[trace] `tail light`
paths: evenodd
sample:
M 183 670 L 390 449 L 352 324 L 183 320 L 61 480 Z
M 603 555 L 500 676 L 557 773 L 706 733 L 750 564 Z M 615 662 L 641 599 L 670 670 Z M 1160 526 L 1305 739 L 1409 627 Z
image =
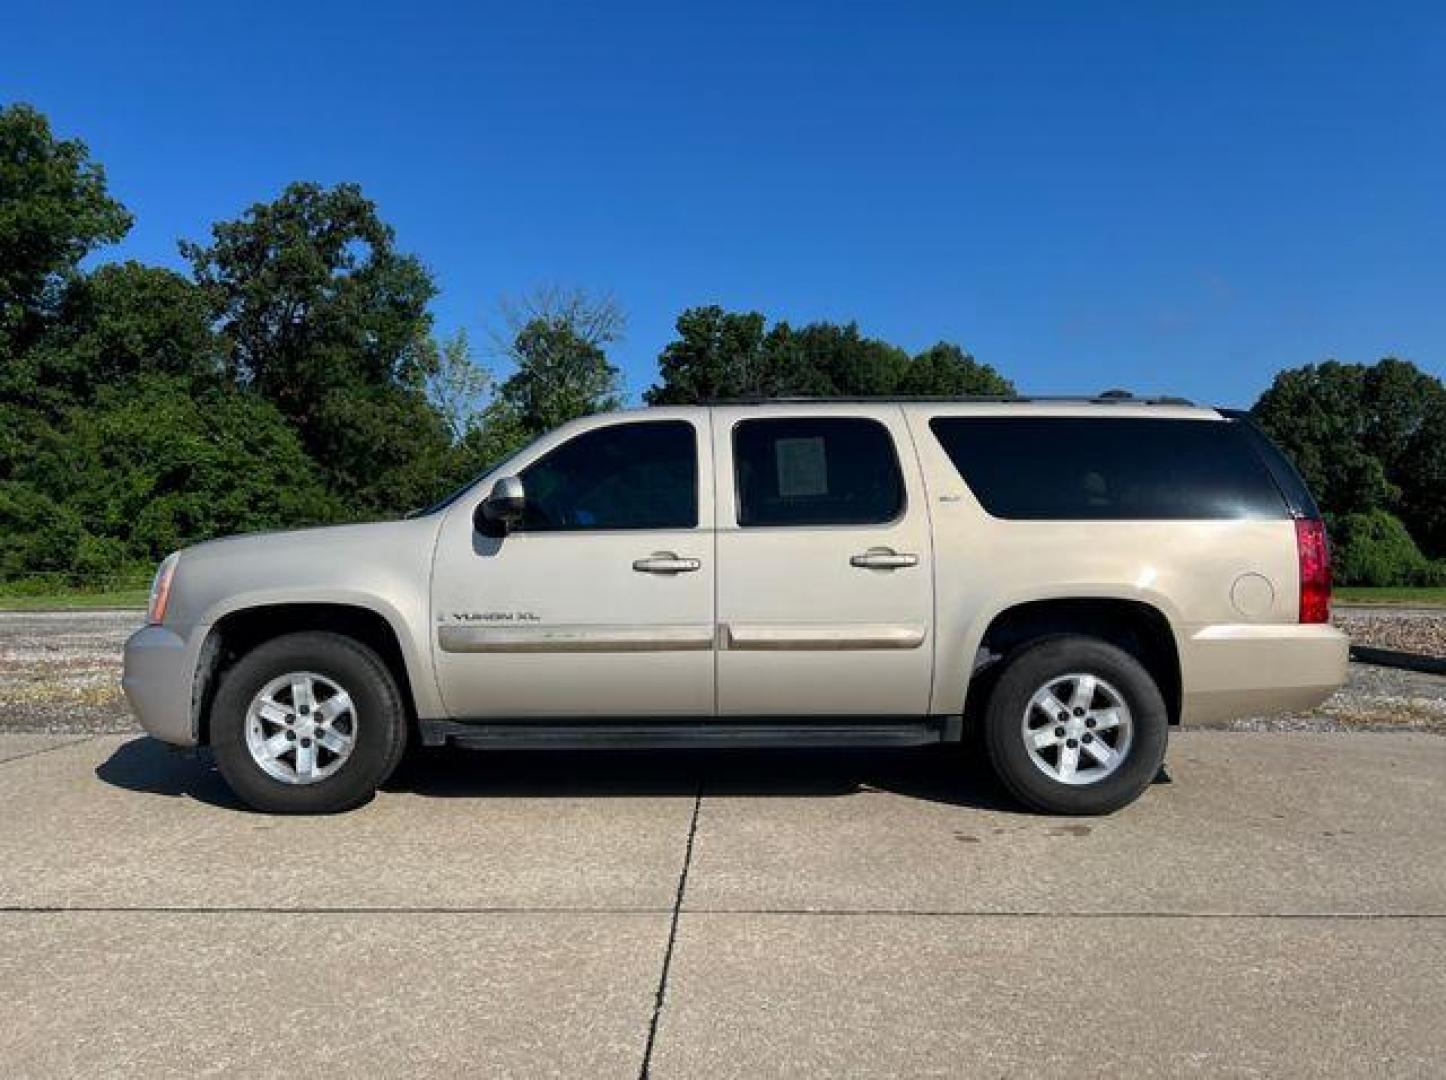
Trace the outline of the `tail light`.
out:
M 1299 623 L 1327 623 L 1330 618 L 1330 564 L 1328 543 L 1324 523 L 1318 519 L 1297 519 L 1295 523 L 1299 566 Z

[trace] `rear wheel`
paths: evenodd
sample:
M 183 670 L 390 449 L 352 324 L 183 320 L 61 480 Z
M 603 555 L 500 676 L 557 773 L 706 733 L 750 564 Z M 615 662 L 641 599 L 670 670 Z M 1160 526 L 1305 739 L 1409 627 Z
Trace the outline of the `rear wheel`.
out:
M 332 633 L 308 632 L 277 637 L 246 654 L 227 672 L 217 692 L 211 715 L 211 740 L 218 768 L 237 795 L 255 809 L 276 813 L 327 813 L 351 808 L 368 800 L 394 769 L 406 746 L 406 718 L 395 682 L 377 654 L 352 639 Z
M 1012 793 L 1034 809 L 1061 814 L 1105 814 L 1130 803 L 1151 783 L 1164 760 L 1169 720 L 1161 693 L 1146 669 L 1131 654 L 1100 640 L 1082 636 L 1058 636 L 1026 646 L 1008 661 L 989 699 L 984 726 L 986 748 L 996 772 Z

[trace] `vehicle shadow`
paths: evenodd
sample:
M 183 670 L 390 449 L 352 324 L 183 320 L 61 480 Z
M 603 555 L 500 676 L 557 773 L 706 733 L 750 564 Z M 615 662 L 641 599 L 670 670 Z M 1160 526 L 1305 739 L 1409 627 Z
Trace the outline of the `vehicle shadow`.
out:
M 982 761 L 969 758 L 955 746 L 914 749 L 862 750 L 775 749 L 765 750 L 657 750 L 495 751 L 452 749 L 428 751 L 411 756 L 385 787 L 431 797 L 587 797 L 695 795 L 734 797 L 837 797 L 872 791 L 889 792 L 923 800 L 984 809 L 1019 809 Z
M 994 778 L 984 760 L 953 746 L 900 750 L 604 750 L 496 751 L 453 749 L 419 751 L 409 755 L 383 789 L 436 798 L 499 798 L 684 796 L 771 797 L 836 797 L 876 791 L 968 808 L 1017 811 L 1022 809 Z M 112 786 L 143 794 L 192 800 L 227 809 L 246 810 L 220 776 L 207 751 L 179 753 L 157 740 L 142 737 L 124 743 L 94 771 L 98 779 Z
M 130 791 L 151 795 L 189 799 L 227 809 L 244 810 L 248 809 L 233 793 L 215 768 L 208 751 L 179 751 L 156 739 L 142 736 L 123 743 L 95 769 L 96 777 L 107 784 Z

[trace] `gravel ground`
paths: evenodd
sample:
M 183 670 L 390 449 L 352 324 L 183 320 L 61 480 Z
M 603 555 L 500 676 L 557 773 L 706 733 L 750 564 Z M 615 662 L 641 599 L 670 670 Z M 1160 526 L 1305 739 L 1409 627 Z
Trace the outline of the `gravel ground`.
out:
M 85 733 L 137 731 L 119 687 L 121 645 L 141 620 L 139 611 L 88 611 L 45 613 L 0 613 L 0 729 L 16 732 Z M 1232 722 L 1225 726 L 1237 730 L 1390 730 L 1423 731 L 1446 735 L 1446 678 L 1352 663 L 1347 685 L 1319 708 L 1304 714 Z M 1419 651 L 1434 642 L 1435 655 L 1446 655 L 1446 612 L 1378 611 L 1339 612 L 1336 620 L 1357 639 L 1373 645 Z
M 1344 607 L 1334 610 L 1334 621 L 1358 644 L 1446 658 L 1446 609 L 1419 609 L 1393 610 L 1385 608 Z
M 1363 664 L 1351 663 L 1346 685 L 1319 707 L 1307 713 L 1231 721 L 1218 725 L 1228 730 L 1290 731 L 1421 731 L 1446 736 L 1446 677 Z
M 0 729 L 21 732 L 123 732 L 140 730 L 131 717 L 119 685 L 122 644 L 142 621 L 143 612 L 112 611 L 0 613 Z

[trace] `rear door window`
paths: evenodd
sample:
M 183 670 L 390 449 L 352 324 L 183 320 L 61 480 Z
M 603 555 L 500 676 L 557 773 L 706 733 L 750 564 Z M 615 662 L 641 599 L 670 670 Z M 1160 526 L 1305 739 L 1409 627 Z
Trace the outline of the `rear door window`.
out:
M 1151 520 L 1281 518 L 1290 516 L 1280 491 L 1238 425 L 1228 421 L 1143 418 L 1033 417 L 935 417 L 929 425 L 950 459 L 987 512 L 998 518 L 1036 520 Z
M 744 420 L 733 428 L 733 451 L 740 526 L 833 525 L 879 524 L 895 520 L 904 508 L 904 486 L 892 438 L 884 425 L 867 418 L 823 417 Z

